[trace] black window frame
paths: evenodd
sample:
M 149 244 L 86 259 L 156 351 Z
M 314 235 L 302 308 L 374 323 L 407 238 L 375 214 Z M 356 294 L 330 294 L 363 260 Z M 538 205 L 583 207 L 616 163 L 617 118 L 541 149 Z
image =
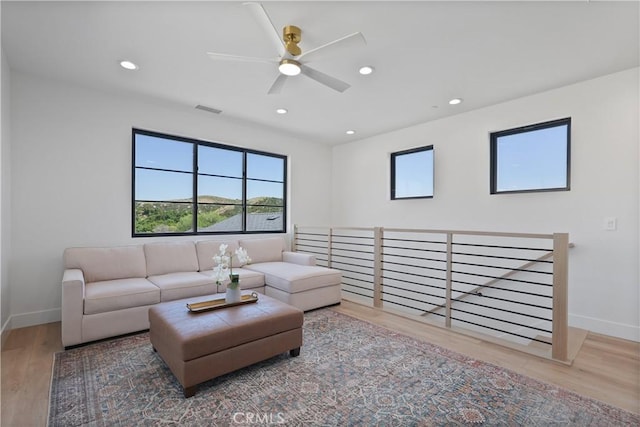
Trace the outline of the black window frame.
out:
M 490 133 L 490 195 L 499 194 L 530 193 L 544 192 L 570 191 L 571 147 L 571 116 L 566 118 L 558 119 L 515 128 Z M 562 187 L 526 189 L 506 190 L 497 190 L 498 178 L 498 139 L 502 137 L 531 132 L 561 126 L 566 126 L 566 185 Z
M 433 145 L 429 145 L 391 153 L 390 158 L 390 200 L 430 199 L 434 198 L 435 191 L 435 153 Z M 396 197 L 396 158 L 399 156 L 424 152 L 428 151 L 431 151 L 433 160 L 431 168 L 432 186 L 432 194 L 424 196 Z
M 288 157 L 284 155 L 246 148 L 181 136 L 168 134 L 133 127 L 131 140 L 132 144 L 131 203 L 131 237 L 143 237 L 184 236 L 211 235 L 254 234 L 278 234 L 287 233 L 287 199 Z M 136 169 L 163 170 L 169 172 L 175 172 L 174 170 L 156 169 L 136 166 L 136 134 L 193 144 L 193 168 L 191 172 L 182 172 L 192 175 L 192 193 L 193 197 L 191 201 L 192 227 L 194 231 L 178 232 L 167 232 L 145 233 L 136 232 L 136 183 Z M 242 190 L 241 210 L 242 214 L 242 230 L 218 231 L 198 231 L 197 227 L 198 215 L 198 206 L 202 204 L 198 202 L 198 177 L 205 174 L 199 174 L 198 167 L 198 149 L 202 146 L 239 152 L 243 154 L 242 165 Z M 277 230 L 247 230 L 247 222 L 248 208 L 256 205 L 249 205 L 247 199 L 247 181 L 255 180 L 271 182 L 280 182 L 247 177 L 247 154 L 252 154 L 271 157 L 283 160 L 283 179 L 281 183 L 283 187 L 282 210 L 282 228 Z

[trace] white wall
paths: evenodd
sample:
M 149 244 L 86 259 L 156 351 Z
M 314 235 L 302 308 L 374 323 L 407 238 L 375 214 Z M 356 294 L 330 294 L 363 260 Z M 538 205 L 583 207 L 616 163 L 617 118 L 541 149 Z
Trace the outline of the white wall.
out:
M 639 70 L 637 68 L 573 85 L 340 146 L 333 148 L 333 181 L 332 224 L 336 226 L 370 226 L 552 233 L 568 232 L 576 247 L 570 252 L 569 325 L 624 338 L 640 341 L 639 310 L 639 273 L 638 269 L 639 203 L 638 149 L 639 143 Z M 571 164 L 571 191 L 565 192 L 489 195 L 489 133 L 564 117 L 572 117 Z M 435 195 L 433 199 L 390 201 L 389 154 L 395 151 L 432 144 L 435 156 Z M 617 231 L 604 231 L 603 224 L 604 217 L 617 217 Z
M 329 147 L 301 140 L 253 125 L 185 107 L 101 92 L 48 80 L 13 71 L 11 76 L 12 188 L 12 252 L 10 268 L 11 324 L 16 327 L 59 320 L 63 249 L 72 246 L 103 246 L 147 242 L 148 238 L 131 239 L 131 128 L 135 127 L 195 138 L 209 140 L 287 155 L 290 163 L 289 176 L 290 192 L 289 223 L 327 224 L 330 217 L 330 171 L 331 151 Z
M 1 104 L 0 133 L 1 142 L 0 147 L 0 332 L 4 332 L 9 329 L 9 319 L 10 313 L 9 273 L 10 235 L 10 193 L 10 97 L 10 69 L 3 50 L 1 50 L 0 93 Z
M 280 153 L 290 156 L 290 222 L 308 225 L 369 226 L 466 229 L 529 232 L 568 232 L 576 246 L 571 252 L 570 275 L 570 325 L 640 341 L 638 275 L 639 201 L 638 150 L 638 69 L 631 70 L 330 149 L 324 146 L 189 108 L 91 90 L 12 71 L 9 91 L 4 85 L 9 74 L 4 56 L 2 63 L 2 199 L 2 319 L 7 320 L 6 294 L 10 296 L 11 326 L 16 327 L 59 320 L 62 251 L 68 246 L 129 244 L 148 240 L 130 238 L 131 156 L 131 126 Z M 489 132 L 568 116 L 572 117 L 572 189 L 568 192 L 501 195 L 489 196 Z M 430 144 L 436 148 L 435 199 L 389 201 L 389 152 Z M 618 217 L 617 231 L 603 231 L 601 222 L 608 216 Z M 10 135 L 5 121 L 10 120 L 11 145 L 6 145 Z

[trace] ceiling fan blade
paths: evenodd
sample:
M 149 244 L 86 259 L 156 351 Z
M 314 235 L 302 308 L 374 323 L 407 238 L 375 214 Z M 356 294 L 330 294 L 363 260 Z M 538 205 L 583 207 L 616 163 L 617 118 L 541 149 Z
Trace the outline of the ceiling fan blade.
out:
M 312 79 L 341 93 L 348 89 L 351 86 L 345 82 L 316 70 L 305 65 L 301 65 L 301 73 Z
M 280 93 L 286 81 L 288 76 L 281 74 L 280 73 L 272 85 L 268 92 L 268 94 L 275 94 Z
M 239 61 L 250 62 L 273 63 L 278 63 L 280 59 L 278 58 L 262 58 L 242 56 L 211 52 L 207 52 L 210 58 L 217 60 L 222 60 Z
M 279 56 L 285 55 L 285 45 L 279 32 L 277 31 L 262 4 L 254 2 L 247 2 L 242 4 L 249 7 L 258 23 L 263 29 L 270 40 L 276 49 Z
M 333 41 L 318 47 L 302 53 L 298 59 L 308 61 L 312 60 L 321 53 L 330 53 L 324 49 L 331 47 L 330 54 L 339 54 L 340 52 L 359 47 L 359 46 L 366 45 L 366 41 L 362 33 L 356 32 Z

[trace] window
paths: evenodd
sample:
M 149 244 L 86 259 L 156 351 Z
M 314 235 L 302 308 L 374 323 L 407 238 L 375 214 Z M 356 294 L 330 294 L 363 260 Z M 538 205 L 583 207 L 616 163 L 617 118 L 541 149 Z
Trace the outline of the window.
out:
M 391 200 L 403 199 L 424 198 L 432 198 L 434 189 L 433 178 L 433 146 L 427 146 L 394 153 L 391 154 Z
M 132 199 L 132 236 L 137 237 L 144 236 L 201 234 L 286 232 L 286 226 L 286 157 L 284 156 L 141 130 L 133 129 L 132 136 L 133 154 Z
M 570 190 L 570 138 L 571 118 L 557 120 L 493 133 L 490 136 L 491 175 L 490 182 L 490 194 L 522 192 Z

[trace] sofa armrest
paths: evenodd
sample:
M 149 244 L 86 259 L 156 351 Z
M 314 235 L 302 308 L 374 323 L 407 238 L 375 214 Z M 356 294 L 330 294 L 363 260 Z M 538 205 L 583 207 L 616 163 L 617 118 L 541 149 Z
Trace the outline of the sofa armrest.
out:
M 283 261 L 286 262 L 302 265 L 306 265 L 315 266 L 316 264 L 316 260 L 315 255 L 305 253 L 297 252 L 283 251 Z
M 65 269 L 62 281 L 62 302 L 61 307 L 62 344 L 66 347 L 82 343 L 82 323 L 84 304 L 84 294 L 85 282 L 82 270 L 78 269 Z

